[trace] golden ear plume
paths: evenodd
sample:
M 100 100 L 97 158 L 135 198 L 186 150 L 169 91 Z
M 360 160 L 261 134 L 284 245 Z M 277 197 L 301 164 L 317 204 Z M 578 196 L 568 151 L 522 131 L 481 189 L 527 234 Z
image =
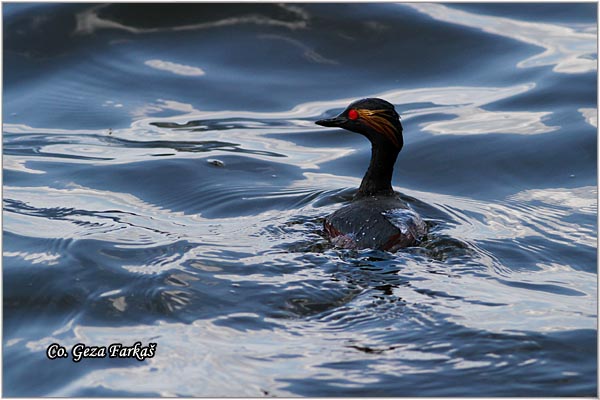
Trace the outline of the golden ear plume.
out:
M 396 126 L 386 118 L 380 115 L 387 113 L 387 110 L 382 109 L 380 110 L 358 109 L 356 111 L 361 119 L 368 125 L 375 130 L 382 134 L 392 142 L 395 146 L 399 148 L 400 146 L 397 136 L 398 132 Z

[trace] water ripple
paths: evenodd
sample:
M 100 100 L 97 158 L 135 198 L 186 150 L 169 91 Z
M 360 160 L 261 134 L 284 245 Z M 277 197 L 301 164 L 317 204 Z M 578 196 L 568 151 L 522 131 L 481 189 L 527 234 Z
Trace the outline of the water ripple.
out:
M 5 4 L 3 167 L 3 321 L 4 393 L 9 396 L 150 396 L 343 396 L 595 396 L 597 387 L 597 239 L 596 34 L 594 5 L 303 4 L 299 5 L 248 5 Z M 323 233 L 323 218 L 352 200 L 371 155 L 367 139 L 336 129 L 321 129 L 313 121 L 338 114 L 352 101 L 370 95 L 391 101 L 403 118 L 405 145 L 396 166 L 394 187 L 429 226 L 421 245 L 396 252 L 336 249 Z M 44 352 L 51 343 L 105 346 L 116 342 L 131 345 L 137 341 L 158 343 L 156 357 L 142 361 L 122 359 L 54 360 L 50 369 Z
M 437 19 L 443 21 L 480 29 L 486 32 L 507 37 L 544 48 L 544 52 L 519 62 L 517 66 L 523 68 L 554 65 L 553 70 L 560 73 L 585 73 L 597 70 L 595 39 L 597 35 L 595 28 L 592 32 L 583 31 L 570 27 L 546 23 L 521 21 L 516 19 L 469 13 L 439 4 L 408 4 L 406 5 Z

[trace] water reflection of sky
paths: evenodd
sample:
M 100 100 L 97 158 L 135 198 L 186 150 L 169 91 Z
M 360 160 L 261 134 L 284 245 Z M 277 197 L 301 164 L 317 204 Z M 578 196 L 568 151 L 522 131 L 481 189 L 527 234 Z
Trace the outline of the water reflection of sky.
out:
M 367 97 L 382 97 L 397 105 L 409 105 L 419 103 L 429 104 L 429 106 L 413 108 L 401 114 L 404 120 L 430 114 L 444 114 L 453 115 L 454 119 L 422 123 L 422 130 L 435 134 L 483 134 L 490 133 L 535 134 L 550 132 L 558 128 L 546 125 L 542 120 L 551 112 L 505 111 L 492 111 L 481 108 L 483 106 L 524 93 L 534 88 L 534 84 L 503 87 L 466 87 L 466 86 L 395 90 L 372 94 Z M 196 109 L 193 105 L 173 100 L 164 99 L 132 109 L 131 113 L 136 119 L 132 125 L 133 131 L 153 129 L 148 126 L 157 119 L 153 115 L 169 112 L 176 112 L 177 116 L 160 118 L 160 122 L 174 122 L 182 124 L 192 120 L 239 118 L 257 121 L 279 120 L 288 122 L 286 128 L 295 131 L 313 127 L 313 120 L 332 110 L 342 111 L 355 98 L 343 98 L 334 100 L 303 103 L 285 112 L 258 112 L 225 110 L 221 111 L 204 111 Z M 180 129 L 176 131 L 154 129 L 153 135 L 158 135 L 164 138 L 175 138 L 184 139 L 197 134 Z M 22 131 L 28 128 L 22 125 L 4 124 L 5 131 L 10 132 Z M 271 127 L 265 126 L 263 132 L 281 131 L 281 127 L 275 126 Z M 127 136 L 128 130 L 118 131 Z
M 596 108 L 580 108 L 578 111 L 582 114 L 585 119 L 587 123 L 594 127 L 598 128 L 598 112 Z
M 152 59 L 144 62 L 144 64 L 152 68 L 159 70 L 168 71 L 172 73 L 177 75 L 188 76 L 203 76 L 205 73 L 201 68 L 192 66 L 185 65 L 168 61 L 156 59 Z
M 453 237 L 460 237 L 478 240 L 495 240 L 540 237 L 554 243 L 569 246 L 583 245 L 596 248 L 597 237 L 595 225 L 578 223 L 571 220 L 574 215 L 595 215 L 597 206 L 597 187 L 587 187 L 569 189 L 557 188 L 525 190 L 495 203 L 485 203 L 469 198 L 438 194 L 432 195 L 425 192 L 403 189 L 406 194 L 438 206 L 462 222 L 448 230 Z
M 509 366 L 501 352 L 513 352 L 516 343 L 497 335 L 496 354 L 482 355 L 476 362 L 446 352 L 456 344 L 450 342 L 412 343 L 406 340 L 389 343 L 383 326 L 367 334 L 359 329 L 347 328 L 345 319 L 337 320 L 335 313 L 302 320 L 269 318 L 253 312 L 239 312 L 208 319 L 199 319 L 190 324 L 163 322 L 151 325 L 119 327 L 90 326 L 72 321 L 47 336 L 26 342 L 27 349 L 34 352 L 45 351 L 48 345 L 57 342 L 69 348 L 76 343 L 109 343 L 140 340 L 144 343 L 159 342 L 157 356 L 135 366 L 113 367 L 89 371 L 51 394 L 55 396 L 71 396 L 81 387 L 93 387 L 102 382 L 113 390 L 155 392 L 163 396 L 202 394 L 206 396 L 220 396 L 224 386 L 240 395 L 255 396 L 261 389 L 268 388 L 282 395 L 294 395 L 286 390 L 286 380 L 279 377 L 308 378 L 318 373 L 321 379 L 332 379 L 341 387 L 377 382 L 377 373 L 384 372 L 400 378 L 405 374 L 444 371 L 450 361 L 459 369 L 502 363 L 498 367 Z M 418 263 L 409 262 L 402 267 L 405 274 L 415 273 L 423 279 L 414 279 L 409 286 L 393 287 L 394 294 L 409 304 L 419 305 L 403 312 L 409 313 L 413 329 L 422 329 L 425 335 L 429 326 L 437 324 L 440 315 L 459 326 L 483 330 L 487 334 L 511 334 L 529 341 L 525 333 L 534 328 L 539 332 L 561 331 L 567 328 L 594 329 L 594 315 L 588 315 L 594 304 L 594 296 L 560 295 L 561 301 L 550 302 L 546 292 L 507 286 L 500 292 L 496 281 L 466 274 L 453 279 L 444 274 L 423 274 Z M 566 271 L 548 266 L 536 273 L 519 275 L 520 281 L 555 282 L 568 281 L 594 294 L 592 275 L 575 271 Z M 229 326 L 237 320 L 252 321 L 263 328 L 241 331 Z M 383 350 L 371 355 L 351 350 L 356 345 Z M 349 302 L 348 307 L 361 310 L 364 295 Z M 375 317 L 355 314 L 353 322 L 360 325 Z M 447 295 L 445 302 L 425 293 L 442 293 Z M 105 294 L 118 300 L 122 297 L 117 290 Z M 357 362 L 363 368 L 355 370 L 347 367 Z M 469 298 L 462 296 L 465 287 L 469 288 Z M 265 285 L 272 285 L 260 277 L 254 277 Z M 337 364 L 331 360 L 339 360 L 342 351 L 344 361 Z M 248 277 L 233 276 L 239 282 Z M 536 363 L 535 358 L 523 362 Z M 414 362 L 428 360 L 432 363 Z
M 595 71 L 597 67 L 597 31 L 595 25 L 586 26 L 587 29 L 580 29 L 547 23 L 521 21 L 517 19 L 475 14 L 439 4 L 425 3 L 408 3 L 402 5 L 411 7 L 440 21 L 458 24 L 479 29 L 486 32 L 506 37 L 544 48 L 543 52 L 518 63 L 517 66 L 522 68 L 554 65 L 553 70 L 559 73 L 582 73 Z
M 423 123 L 422 128 L 425 132 L 436 134 L 454 134 L 458 135 L 496 133 L 525 134 L 537 134 L 550 132 L 558 128 L 546 125 L 542 120 L 552 113 L 549 112 L 513 111 L 492 111 L 481 108 L 483 106 L 524 93 L 535 88 L 534 84 L 503 87 L 470 87 L 462 86 L 395 90 L 370 94 L 364 97 L 380 97 L 400 106 L 420 103 L 429 104 L 429 107 L 414 108 L 402 113 L 402 119 L 407 120 L 414 117 L 432 114 L 446 114 L 454 116 L 454 119 Z M 208 112 L 194 109 L 191 105 L 169 100 L 160 99 L 155 103 L 138 108 L 133 112 L 140 118 L 170 110 L 190 113 L 185 116 L 180 115 L 169 120 L 180 121 L 184 118 L 208 119 L 237 117 L 261 120 L 268 120 L 272 119 L 301 121 L 307 119 L 315 119 L 331 110 L 341 111 L 355 98 L 344 98 L 335 100 L 303 103 L 288 111 L 271 113 L 226 111 Z M 296 127 L 288 127 L 297 130 L 311 126 L 311 120 L 306 123 L 298 123 Z M 134 125 L 145 124 L 150 121 L 139 119 Z
M 314 120 L 328 113 L 342 111 L 354 98 L 343 98 L 334 100 L 303 103 L 290 110 L 281 112 L 219 111 L 204 111 L 196 109 L 193 105 L 174 100 L 158 99 L 153 103 L 137 107 L 125 104 L 135 119 L 130 128 L 111 131 L 107 130 L 74 130 L 35 128 L 20 124 L 4 124 L 4 132 L 13 134 L 74 135 L 59 144 L 47 143 L 40 151 L 47 155 L 5 155 L 5 168 L 23 171 L 34 172 L 34 168 L 26 167 L 26 161 L 49 160 L 47 154 L 61 154 L 69 157 L 58 159 L 61 162 L 86 163 L 82 157 L 97 157 L 96 163 L 120 163 L 144 159 L 153 154 L 162 154 L 170 145 L 149 147 L 142 144 L 147 140 L 198 141 L 207 137 L 197 129 L 210 130 L 210 140 L 240 144 L 257 157 L 270 157 L 259 152 L 272 152 L 290 157 L 289 162 L 298 163 L 303 168 L 318 168 L 319 164 L 349 154 L 353 149 L 302 146 L 288 141 L 283 133 L 298 133 L 311 129 L 318 129 L 314 124 Z M 432 134 L 457 135 L 499 133 L 532 135 L 554 131 L 559 127 L 545 125 L 543 119 L 549 116 L 551 112 L 511 111 L 492 111 L 484 109 L 486 105 L 530 91 L 534 88 L 534 83 L 504 87 L 444 87 L 395 90 L 371 94 L 375 97 L 382 97 L 399 106 L 410 106 L 402 115 L 403 120 L 431 115 L 452 115 L 452 119 L 434 119 L 420 124 L 422 131 Z M 140 145 L 106 146 L 107 142 L 97 138 L 83 139 L 87 135 L 134 141 Z M 179 149 L 171 155 L 182 157 L 191 156 L 194 149 Z M 163 127 L 169 123 L 180 124 L 181 128 L 167 129 L 156 126 L 157 119 Z M 111 100 L 103 105 L 122 108 L 123 104 Z M 593 112 L 583 109 L 582 113 L 590 121 L 593 117 Z M 207 121 L 203 127 L 201 123 L 194 123 L 189 129 L 184 126 L 191 121 Z M 262 138 L 267 134 L 274 134 L 267 141 Z M 176 115 L 169 117 L 163 115 L 168 112 Z M 414 132 L 407 132 L 406 136 L 419 134 Z M 234 125 L 230 120 L 235 119 Z
M 56 383 L 36 392 L 44 395 L 293 396 L 324 389 L 356 389 L 351 395 L 385 393 L 385 378 L 392 394 L 431 382 L 443 393 L 474 374 L 497 378 L 497 393 L 505 394 L 522 384 L 569 391 L 556 375 L 590 373 L 583 385 L 595 389 L 591 338 L 579 355 L 568 350 L 596 328 L 597 190 L 592 162 L 597 115 L 592 91 L 595 27 L 531 22 L 475 14 L 436 4 L 381 5 L 365 16 L 363 6 L 342 6 L 350 20 L 332 15 L 328 6 L 269 5 L 267 9 L 235 7 L 235 13 L 209 11 L 185 18 L 181 9 L 144 27 L 138 9 L 112 5 L 81 5 L 70 15 L 78 26 L 67 25 L 77 62 L 41 71 L 21 89 L 18 81 L 7 95 L 22 115 L 4 125 L 4 177 L 5 264 L 11 281 L 33 280 L 33 286 L 15 285 L 8 296 L 13 311 L 5 345 L 8 361 L 19 361 L 22 370 L 38 370 L 39 356 L 50 343 L 159 342 L 158 356 L 143 363 L 101 364 L 75 371 L 70 361 L 55 372 Z M 407 147 L 396 169 L 397 188 L 432 226 L 431 237 L 421 248 L 386 255 L 366 251 L 351 255 L 328 247 L 321 233 L 323 217 L 351 198 L 368 162 L 369 148 L 365 138 L 314 125 L 316 118 L 332 116 L 363 95 L 383 97 L 395 104 L 405 123 Z M 319 91 L 315 81 L 334 86 L 357 78 L 365 69 L 348 70 L 348 60 L 327 46 L 337 43 L 373 43 L 385 29 L 395 33 L 422 31 L 414 42 L 388 40 L 380 46 L 391 51 L 406 45 L 393 61 L 375 57 L 382 78 L 356 88 Z M 443 31 L 467 49 L 476 43 L 488 63 L 473 80 L 469 74 L 478 61 L 429 74 L 426 63 L 405 64 L 404 54 L 428 53 L 437 60 L 448 55 L 445 48 L 426 47 L 427 41 Z M 244 63 L 212 56 L 222 52 L 263 59 L 267 74 L 249 77 Z M 292 48 L 295 63 L 272 65 L 253 51 L 258 48 L 279 49 L 271 53 L 287 61 L 280 49 Z M 31 325 L 22 321 L 50 304 L 60 307 L 60 314 L 45 313 Z M 30 376 L 14 369 L 8 376 L 26 390 Z M 280 99 L 257 104 L 276 93 L 269 90 L 287 75 Z M 225 90 L 241 81 L 257 85 L 236 92 Z M 320 33 L 338 28 L 343 41 Z M 529 380 L 507 385 L 517 373 Z M 129 40 L 132 46 L 101 46 Z M 19 49 L 36 42 L 23 37 Z M 391 25 L 404 17 L 409 26 Z M 27 98 L 42 99 L 27 108 Z M 337 76 L 320 75 L 332 67 Z M 234 102 L 236 96 L 248 96 L 249 101 Z M 215 43 L 199 52 L 197 44 Z M 546 102 L 557 91 L 566 95 Z M 45 16 L 30 22 L 43 26 Z M 227 70 L 228 61 L 242 68 Z M 237 73 L 245 79 L 228 82 Z

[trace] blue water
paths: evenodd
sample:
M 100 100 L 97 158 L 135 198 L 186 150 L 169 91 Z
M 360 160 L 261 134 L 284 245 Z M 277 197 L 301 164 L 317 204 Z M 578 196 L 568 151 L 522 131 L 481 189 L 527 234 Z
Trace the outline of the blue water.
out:
M 595 396 L 597 392 L 597 4 L 151 4 L 4 4 L 3 74 L 3 396 Z M 335 115 L 354 99 L 377 96 L 394 103 L 403 120 L 405 145 L 396 165 L 393 184 L 431 228 L 422 245 L 395 253 L 335 249 L 322 235 L 322 218 L 350 201 L 369 162 L 369 143 L 359 135 L 314 125 L 316 119 Z M 77 342 L 90 346 L 131 345 L 157 343 L 156 355 L 143 361 L 127 358 L 47 359 L 46 350 L 54 342 L 70 351 Z

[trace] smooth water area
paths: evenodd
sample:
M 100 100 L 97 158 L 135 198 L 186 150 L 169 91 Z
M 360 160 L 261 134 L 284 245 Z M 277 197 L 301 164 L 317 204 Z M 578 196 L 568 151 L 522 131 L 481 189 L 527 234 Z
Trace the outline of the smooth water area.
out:
M 3 395 L 9 396 L 595 396 L 597 392 L 597 4 L 149 4 L 3 4 L 4 31 L 3 158 Z M 314 125 L 317 119 L 334 116 L 355 99 L 373 96 L 391 101 L 403 118 L 405 145 L 396 164 L 393 184 L 431 228 L 422 245 L 397 252 L 337 250 L 322 235 L 322 218 L 351 201 L 370 159 L 369 142 L 361 135 Z M 143 361 L 129 358 L 48 359 L 45 352 L 50 344 L 102 346 L 118 343 L 129 345 L 157 343 L 156 355 Z

